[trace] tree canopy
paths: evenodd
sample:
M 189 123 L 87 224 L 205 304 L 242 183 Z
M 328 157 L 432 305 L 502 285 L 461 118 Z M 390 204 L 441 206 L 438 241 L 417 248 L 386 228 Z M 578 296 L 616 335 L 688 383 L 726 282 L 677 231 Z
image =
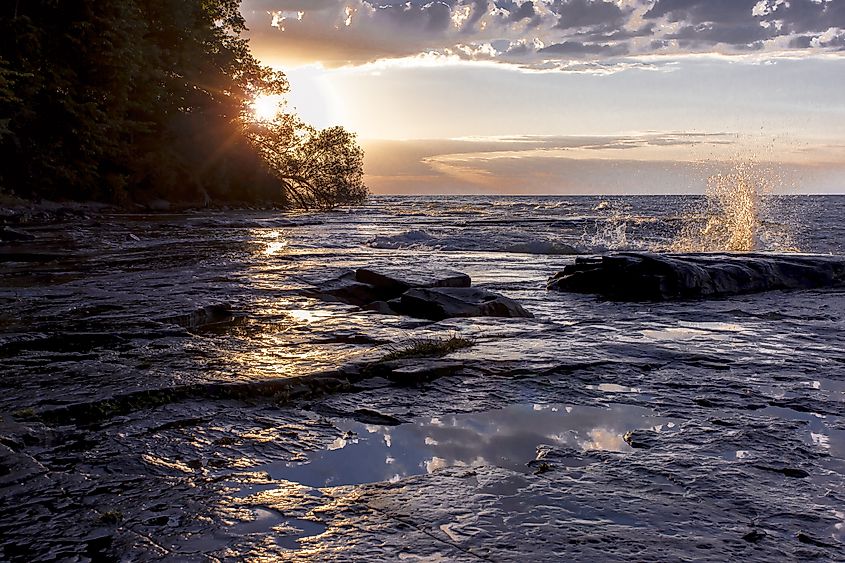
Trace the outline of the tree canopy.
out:
M 240 0 L 29 0 L 4 4 L 0 17 L 0 190 L 32 198 L 143 202 L 158 198 L 184 202 L 258 202 L 317 208 L 361 202 L 368 192 L 363 182 L 363 154 L 353 135 L 339 127 L 318 131 L 291 114 L 282 114 L 267 122 L 256 121 L 250 107 L 257 96 L 285 94 L 289 85 L 284 75 L 258 64 L 242 35 L 246 25 L 239 11 Z

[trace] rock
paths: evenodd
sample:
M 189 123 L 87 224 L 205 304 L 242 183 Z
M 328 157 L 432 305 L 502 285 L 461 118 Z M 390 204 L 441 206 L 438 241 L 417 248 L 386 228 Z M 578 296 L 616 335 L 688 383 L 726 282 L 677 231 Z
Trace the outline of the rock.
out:
M 459 272 L 446 271 L 429 274 L 421 274 L 411 271 L 390 270 L 386 271 L 361 268 L 354 272 L 350 272 L 327 282 L 310 293 L 314 295 L 373 310 L 381 314 L 398 314 L 387 302 L 401 296 L 404 292 L 413 287 L 469 287 L 471 282 L 470 277 Z
M 768 535 L 762 530 L 758 530 L 754 529 L 743 536 L 742 539 L 747 542 L 752 543 L 758 543 Z
M 357 282 L 355 279 L 355 272 L 350 271 L 340 276 L 322 283 L 319 287 L 307 291 L 307 294 L 317 298 L 332 301 L 336 301 L 362 307 L 381 299 L 381 294 L 374 286 L 364 283 Z
M 364 308 L 375 312 L 379 314 L 388 315 L 394 315 L 398 314 L 391 304 L 391 303 L 383 301 L 376 301 L 366 305 Z
M 548 286 L 550 290 L 579 293 L 597 294 L 613 300 L 628 301 L 654 301 L 716 297 L 786 289 L 808 289 L 845 286 L 845 257 L 824 255 L 782 254 L 738 254 L 716 253 L 686 254 L 662 254 L 628 252 L 579 259 L 549 280 Z
M 385 292 L 388 299 L 398 296 L 412 288 L 453 287 L 471 287 L 471 279 L 468 275 L 460 272 L 448 271 L 421 273 L 417 271 L 402 270 L 375 270 L 367 268 L 361 268 L 356 271 L 355 276 L 356 281 L 372 285 Z
M 386 426 L 397 426 L 405 422 L 405 421 L 393 416 L 384 414 L 374 410 L 365 408 L 361 408 L 354 411 L 352 418 L 363 424 L 368 424 Z
M 786 477 L 798 479 L 802 478 L 806 478 L 810 476 L 808 472 L 800 468 L 788 467 L 772 467 L 764 465 L 755 465 L 756 468 L 775 473 L 783 474 Z
M 381 300 L 382 294 L 377 288 L 368 284 L 353 282 L 349 282 L 329 287 L 321 288 L 317 293 L 321 296 L 326 297 L 349 304 L 363 307 L 377 301 Z
M 485 290 L 477 288 L 414 288 L 404 293 L 399 302 L 399 312 L 410 316 L 434 320 L 439 320 L 456 317 L 477 317 L 481 316 L 533 318 L 533 315 L 516 302 L 504 296 Z
M 406 315 L 422 319 L 437 320 L 453 317 L 495 316 L 500 317 L 534 317 L 517 303 L 501 295 L 484 290 L 470 287 L 471 281 L 469 276 L 460 272 L 446 271 L 425 274 L 409 271 L 387 271 L 362 268 L 329 281 L 308 292 L 312 296 L 339 301 L 387 315 Z
M 35 240 L 35 236 L 29 233 L 11 228 L 7 226 L 0 229 L 0 242 L 10 242 L 31 241 Z

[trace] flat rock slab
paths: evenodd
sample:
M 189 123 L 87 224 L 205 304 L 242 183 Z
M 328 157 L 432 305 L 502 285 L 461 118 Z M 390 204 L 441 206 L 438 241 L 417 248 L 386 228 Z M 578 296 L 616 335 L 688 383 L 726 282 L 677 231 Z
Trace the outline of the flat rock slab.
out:
M 485 290 L 477 288 L 418 288 L 409 290 L 403 294 L 397 303 L 391 303 L 392 307 L 400 313 L 415 317 L 436 320 L 458 317 L 512 317 L 533 318 L 532 314 L 526 310 L 518 303 L 504 296 Z
M 568 266 L 549 280 L 548 289 L 557 291 L 596 294 L 613 300 L 628 301 L 658 301 L 718 297 L 787 289 L 810 289 L 845 286 L 845 256 L 790 254 L 733 254 L 727 253 L 661 254 L 632 252 L 577 259 L 575 264 Z

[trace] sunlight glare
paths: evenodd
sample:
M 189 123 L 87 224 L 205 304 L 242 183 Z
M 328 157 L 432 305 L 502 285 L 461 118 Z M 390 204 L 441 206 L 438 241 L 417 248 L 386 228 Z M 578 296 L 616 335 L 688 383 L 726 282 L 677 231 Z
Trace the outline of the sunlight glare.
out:
M 252 108 L 255 118 L 260 121 L 269 121 L 275 118 L 281 111 L 282 97 L 277 95 L 263 95 L 261 96 L 257 96 L 253 102 Z
M 292 88 L 287 98 L 289 104 L 302 119 L 318 128 L 323 128 L 338 125 L 349 126 L 348 120 L 344 116 L 342 100 L 334 84 L 333 73 L 324 69 L 320 66 L 309 66 L 290 69 L 286 69 L 286 73 Z

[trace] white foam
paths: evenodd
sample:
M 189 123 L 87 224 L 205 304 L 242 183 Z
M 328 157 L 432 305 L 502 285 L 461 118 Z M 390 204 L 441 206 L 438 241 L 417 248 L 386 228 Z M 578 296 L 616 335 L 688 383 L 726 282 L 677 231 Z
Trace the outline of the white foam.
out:
M 407 232 L 390 236 L 377 237 L 369 242 L 368 245 L 373 248 L 388 249 L 434 248 L 437 239 L 424 230 L 412 230 Z

